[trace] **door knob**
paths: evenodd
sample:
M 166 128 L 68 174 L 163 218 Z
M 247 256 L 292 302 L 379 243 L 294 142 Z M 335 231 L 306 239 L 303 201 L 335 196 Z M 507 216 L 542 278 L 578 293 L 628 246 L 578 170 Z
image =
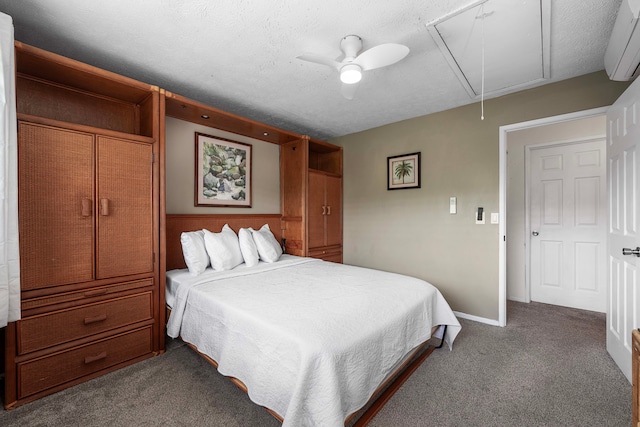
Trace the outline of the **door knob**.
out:
M 622 249 L 622 251 L 623 255 L 635 255 L 636 257 L 640 257 L 640 247 L 636 247 L 635 249 L 625 248 Z
M 539 234 L 539 232 L 537 231 L 532 231 L 532 235 L 534 236 L 538 236 Z

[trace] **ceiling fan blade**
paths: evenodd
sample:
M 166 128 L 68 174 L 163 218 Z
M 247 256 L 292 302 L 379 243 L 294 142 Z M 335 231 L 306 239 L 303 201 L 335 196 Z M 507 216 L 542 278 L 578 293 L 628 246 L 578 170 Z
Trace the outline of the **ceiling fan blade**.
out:
M 403 59 L 409 52 L 409 48 L 403 45 L 391 43 L 382 44 L 369 49 L 357 56 L 353 62 L 361 66 L 363 70 L 369 70 L 387 66 L 395 63 Z
M 326 65 L 330 67 L 335 69 L 339 69 L 342 64 L 334 60 L 317 54 L 311 53 L 304 53 L 296 58 L 301 60 L 319 64 Z
M 353 99 L 358 86 L 358 83 L 350 84 L 342 83 L 341 89 L 341 93 L 343 97 L 349 100 Z

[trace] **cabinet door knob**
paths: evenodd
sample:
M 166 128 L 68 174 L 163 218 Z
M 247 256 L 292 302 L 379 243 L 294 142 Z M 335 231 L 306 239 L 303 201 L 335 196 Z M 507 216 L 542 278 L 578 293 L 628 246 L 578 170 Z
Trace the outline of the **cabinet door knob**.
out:
M 322 206 L 322 210 L 323 209 L 322 215 L 326 215 L 326 206 Z
M 331 215 L 331 206 L 327 206 L 327 215 Z
M 91 199 L 87 198 L 83 198 L 82 201 L 82 213 L 81 213 L 83 217 L 87 217 L 91 216 L 91 207 L 92 203 Z
M 106 216 L 110 215 L 109 214 L 109 199 L 105 199 L 107 198 L 100 200 L 101 211 L 101 215 Z

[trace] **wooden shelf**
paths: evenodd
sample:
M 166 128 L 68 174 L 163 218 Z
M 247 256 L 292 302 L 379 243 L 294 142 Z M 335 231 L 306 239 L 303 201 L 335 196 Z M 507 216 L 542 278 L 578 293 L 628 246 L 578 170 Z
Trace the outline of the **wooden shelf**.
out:
M 16 77 L 17 111 L 24 114 L 89 126 L 96 128 L 157 138 L 158 111 L 157 107 L 159 87 L 146 84 L 15 41 L 16 59 Z
M 308 166 L 310 170 L 329 173 L 338 176 L 342 176 L 342 161 L 343 155 L 342 148 L 319 140 L 309 139 L 308 148 L 309 152 L 308 159 Z
M 15 41 L 17 73 L 77 90 L 132 104 L 138 104 L 148 97 L 149 92 L 158 90 L 158 88 L 114 73 L 49 52 Z

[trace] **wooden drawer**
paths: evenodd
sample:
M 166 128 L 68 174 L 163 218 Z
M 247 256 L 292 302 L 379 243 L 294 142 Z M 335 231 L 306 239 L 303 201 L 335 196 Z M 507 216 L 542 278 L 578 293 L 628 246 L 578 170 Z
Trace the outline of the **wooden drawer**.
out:
M 93 343 L 18 364 L 17 368 L 18 378 L 18 399 L 22 398 L 113 366 L 152 352 L 152 325 L 144 328 L 125 333 Z
M 324 260 L 338 263 L 342 263 L 342 247 L 329 247 L 327 248 L 317 248 L 309 250 L 309 257 L 319 258 Z
M 32 296 L 26 297 L 25 294 L 30 292 L 23 293 L 22 297 L 21 308 L 23 317 L 28 317 L 76 306 L 82 304 L 87 304 L 112 299 L 119 296 L 142 292 L 146 288 L 152 287 L 154 284 L 153 277 L 148 279 L 134 280 L 126 282 L 111 283 L 98 285 L 98 281 L 91 282 L 91 286 L 87 288 L 75 289 L 75 285 L 67 286 L 60 286 L 53 289 L 54 293 L 37 296 Z
M 23 354 L 82 338 L 95 334 L 153 318 L 153 310 L 152 291 L 138 294 L 53 312 L 27 318 L 17 322 L 18 334 L 18 353 Z

